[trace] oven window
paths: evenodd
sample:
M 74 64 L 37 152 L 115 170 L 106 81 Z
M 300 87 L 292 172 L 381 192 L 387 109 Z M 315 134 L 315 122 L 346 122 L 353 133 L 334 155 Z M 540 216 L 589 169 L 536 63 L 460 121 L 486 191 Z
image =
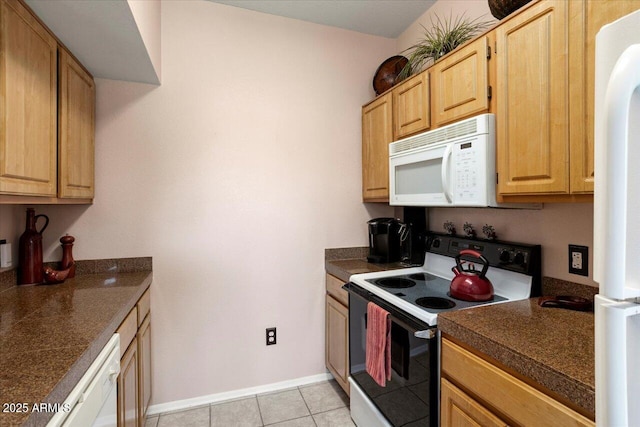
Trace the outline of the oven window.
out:
M 430 372 L 437 357 L 437 345 L 434 340 L 419 339 L 414 336 L 415 330 L 410 330 L 392 321 L 391 340 L 392 375 L 385 387 L 379 386 L 366 371 L 366 330 L 367 326 L 366 311 L 367 300 L 350 294 L 349 320 L 350 336 L 350 376 L 393 426 L 418 425 L 430 426 L 437 421 L 437 404 L 433 404 L 437 398 L 437 391 L 433 397 L 433 385 L 430 380 L 437 381 L 438 375 Z
M 395 187 L 397 195 L 414 194 L 424 194 L 443 193 L 442 172 L 442 158 L 437 158 L 414 163 L 395 166 Z

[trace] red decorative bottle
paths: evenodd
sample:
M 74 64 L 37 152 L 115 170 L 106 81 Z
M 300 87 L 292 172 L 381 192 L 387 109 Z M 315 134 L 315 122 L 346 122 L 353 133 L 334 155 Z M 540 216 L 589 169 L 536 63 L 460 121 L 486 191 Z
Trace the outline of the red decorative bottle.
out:
M 60 238 L 60 242 L 62 246 L 63 253 L 61 263 L 61 269 L 64 270 L 70 268 L 67 278 L 73 278 L 75 275 L 76 266 L 73 257 L 72 253 L 73 243 L 75 240 L 74 236 L 66 235 Z
M 19 255 L 18 282 L 20 285 L 35 284 L 40 284 L 44 282 L 43 260 L 42 233 L 48 225 L 50 219 L 45 215 L 35 215 L 34 208 L 28 208 L 26 215 L 26 227 L 24 232 L 19 239 Z M 41 217 L 45 218 L 45 225 L 38 231 L 36 227 L 37 220 Z

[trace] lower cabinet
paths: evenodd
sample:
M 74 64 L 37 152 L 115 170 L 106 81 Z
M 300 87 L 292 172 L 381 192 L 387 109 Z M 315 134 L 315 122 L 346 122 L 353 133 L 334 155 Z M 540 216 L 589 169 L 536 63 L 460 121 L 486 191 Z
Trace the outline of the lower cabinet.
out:
M 117 390 L 118 422 L 118 427 L 144 427 L 146 413 L 151 397 L 151 341 L 150 334 L 151 330 L 149 289 L 147 290 L 116 331 L 120 334 L 121 358 L 121 370 L 118 380 Z
M 480 357 L 443 337 L 441 357 L 442 376 L 441 385 L 441 426 L 504 426 L 509 425 L 538 426 L 596 426 L 593 421 Z
M 139 376 L 138 388 L 139 392 L 140 414 L 143 421 L 140 425 L 144 425 L 144 421 L 151 398 L 151 386 L 152 382 L 151 369 L 151 330 L 150 315 L 147 315 L 138 331 L 137 337 Z
M 138 364 L 139 360 L 136 341 L 135 337 L 121 359 L 121 371 L 118 380 L 118 426 L 137 427 L 139 417 L 138 406 Z
M 450 382 L 443 378 L 441 382 L 441 425 L 462 427 L 481 426 L 491 427 L 502 426 L 506 427 L 508 424 L 496 416 L 476 401 Z
M 349 388 L 348 377 L 349 373 L 348 332 L 348 295 L 346 291 L 341 288 L 345 284 L 335 277 L 327 274 L 326 279 L 327 288 L 326 301 L 326 348 L 325 354 L 326 366 L 332 374 L 339 385 L 349 394 Z

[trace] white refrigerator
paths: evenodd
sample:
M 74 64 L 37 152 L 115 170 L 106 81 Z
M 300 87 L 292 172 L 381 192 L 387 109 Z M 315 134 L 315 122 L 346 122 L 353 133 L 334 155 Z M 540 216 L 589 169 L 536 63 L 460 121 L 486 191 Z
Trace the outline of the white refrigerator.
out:
M 599 283 L 599 293 L 595 300 L 595 363 L 596 425 L 602 427 L 640 426 L 640 166 L 640 10 L 602 27 L 596 39 L 595 110 L 595 184 L 594 209 L 594 280 Z

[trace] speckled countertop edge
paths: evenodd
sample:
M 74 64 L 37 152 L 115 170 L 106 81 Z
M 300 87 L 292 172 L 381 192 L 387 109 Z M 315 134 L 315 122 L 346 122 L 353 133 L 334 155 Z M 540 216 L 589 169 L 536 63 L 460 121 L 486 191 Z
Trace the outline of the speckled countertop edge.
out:
M 325 249 L 325 260 L 338 260 L 361 259 L 365 259 L 369 253 L 369 247 L 349 247 L 347 248 L 331 248 Z
M 357 247 L 351 248 L 325 249 L 325 272 L 336 277 L 344 282 L 348 282 L 350 275 L 395 269 L 406 268 L 407 266 L 399 262 L 384 264 L 369 263 L 366 259 L 369 250 L 368 247 Z
M 0 305 L 12 304 L 22 293 L 34 293 L 40 295 L 56 294 L 59 299 L 65 294 L 64 285 L 84 290 L 101 289 L 94 297 L 100 297 L 106 283 L 113 288 L 121 287 L 123 291 L 106 311 L 109 317 L 96 320 L 95 324 L 87 324 L 81 341 L 74 345 L 67 343 L 62 348 L 19 348 L 20 339 L 12 336 L 12 327 L 22 322 L 28 325 L 40 316 L 48 316 L 52 313 L 34 314 L 42 310 L 47 310 L 45 301 L 38 300 L 27 310 L 18 310 L 5 317 L 10 319 L 0 326 L 0 335 L 10 348 L 0 351 L 0 364 L 4 365 L 2 376 L 2 403 L 25 401 L 31 403 L 62 403 L 127 315 L 150 285 L 152 280 L 152 261 L 150 257 L 79 261 L 75 278 L 59 285 L 15 287 L 15 270 L 0 272 Z M 26 414 L 0 413 L 0 426 L 44 426 L 54 414 L 50 412 L 31 412 Z M 55 384 L 53 388 L 45 390 L 39 389 L 40 383 Z M 103 306 L 109 302 L 94 301 Z M 12 343 L 18 345 L 14 350 L 10 347 Z

